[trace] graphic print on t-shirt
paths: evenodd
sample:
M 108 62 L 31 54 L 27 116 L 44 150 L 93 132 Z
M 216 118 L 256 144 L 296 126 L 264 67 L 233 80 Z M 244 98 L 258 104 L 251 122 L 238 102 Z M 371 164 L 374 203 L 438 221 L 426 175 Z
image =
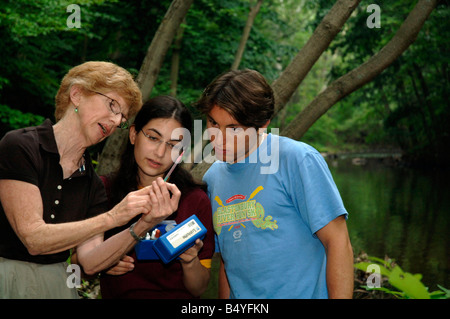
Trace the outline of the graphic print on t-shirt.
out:
M 266 229 L 268 228 L 272 230 L 278 229 L 277 220 L 272 220 L 272 216 L 265 217 L 264 207 L 260 203 L 253 199 L 258 193 L 264 189 L 262 186 L 258 186 L 250 195 L 246 201 L 246 195 L 240 194 L 236 194 L 232 196 L 225 201 L 227 204 L 237 200 L 245 200 L 235 204 L 224 205 L 222 200 L 216 195 L 215 200 L 219 205 L 219 206 L 213 215 L 213 223 L 215 231 L 219 236 L 224 226 L 229 232 L 236 224 L 240 224 L 243 228 L 247 228 L 244 223 L 251 222 L 256 227 L 262 229 Z

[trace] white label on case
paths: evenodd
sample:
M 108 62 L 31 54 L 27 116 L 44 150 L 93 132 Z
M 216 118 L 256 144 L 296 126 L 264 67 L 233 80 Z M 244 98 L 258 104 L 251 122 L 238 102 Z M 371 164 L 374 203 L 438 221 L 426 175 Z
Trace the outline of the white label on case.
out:
M 174 247 L 172 248 L 176 248 L 182 244 L 201 231 L 201 227 L 199 226 L 195 220 L 192 220 L 170 234 L 167 237 L 168 242 Z

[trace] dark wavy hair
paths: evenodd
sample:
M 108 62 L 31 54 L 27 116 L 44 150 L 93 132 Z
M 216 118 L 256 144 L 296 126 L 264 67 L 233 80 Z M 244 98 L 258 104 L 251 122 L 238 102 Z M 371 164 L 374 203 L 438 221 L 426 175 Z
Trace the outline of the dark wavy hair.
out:
M 136 116 L 134 123 L 136 132 L 139 132 L 150 120 L 161 118 L 167 119 L 172 118 L 179 122 L 182 127 L 190 131 L 192 128 L 192 118 L 189 111 L 182 102 L 177 99 L 170 96 L 159 96 L 146 101 Z M 137 190 L 139 182 L 138 177 L 138 168 L 134 156 L 134 145 L 128 140 L 126 148 L 121 159 L 121 164 L 118 170 L 113 174 L 109 176 L 110 182 L 110 199 L 112 206 L 119 202 L 131 191 Z M 206 184 L 196 181 L 190 173 L 179 165 L 177 165 L 170 178 L 170 182 L 175 184 L 182 193 L 190 189 L 198 187 L 206 191 Z

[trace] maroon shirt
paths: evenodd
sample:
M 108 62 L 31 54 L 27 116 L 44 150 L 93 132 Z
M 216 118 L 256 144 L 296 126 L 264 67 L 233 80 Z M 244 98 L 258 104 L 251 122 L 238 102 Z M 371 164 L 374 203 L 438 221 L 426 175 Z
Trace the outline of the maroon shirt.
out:
M 117 298 L 130 299 L 145 299 L 150 298 L 155 299 L 174 298 L 194 298 L 185 287 L 182 280 L 183 274 L 182 268 L 180 263 L 177 259 L 165 265 L 162 261 L 154 261 L 138 260 L 134 248 L 129 254 L 135 261 L 135 268 L 126 274 L 117 276 L 113 275 L 102 274 L 100 279 L 101 285 L 101 293 L 103 299 Z M 187 192 L 181 196 L 178 209 L 174 214 L 167 218 L 169 220 L 175 220 L 177 225 L 195 213 L 202 223 L 207 229 L 207 233 L 203 241 L 203 246 L 199 253 L 199 259 L 211 259 L 214 252 L 214 238 L 212 222 L 212 210 L 210 201 L 206 193 L 200 189 L 196 188 Z M 115 233 L 120 232 L 123 228 L 115 229 Z M 108 237 L 112 235 L 109 231 L 104 237 Z M 126 225 L 128 228 L 135 220 Z

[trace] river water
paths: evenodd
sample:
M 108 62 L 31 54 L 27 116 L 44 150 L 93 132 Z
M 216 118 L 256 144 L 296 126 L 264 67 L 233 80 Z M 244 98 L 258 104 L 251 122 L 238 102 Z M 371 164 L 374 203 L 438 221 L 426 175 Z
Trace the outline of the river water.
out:
M 369 255 L 381 258 L 387 256 L 395 260 L 403 270 L 414 274 L 418 273 L 422 274 L 422 282 L 432 291 L 438 289 L 437 284 L 450 289 L 450 171 L 434 170 L 418 170 L 398 167 L 392 164 L 392 160 L 388 157 L 380 158 L 367 156 L 363 157 L 339 157 L 335 159 L 326 159 L 349 214 L 349 218 L 347 224 L 355 255 L 363 251 Z

